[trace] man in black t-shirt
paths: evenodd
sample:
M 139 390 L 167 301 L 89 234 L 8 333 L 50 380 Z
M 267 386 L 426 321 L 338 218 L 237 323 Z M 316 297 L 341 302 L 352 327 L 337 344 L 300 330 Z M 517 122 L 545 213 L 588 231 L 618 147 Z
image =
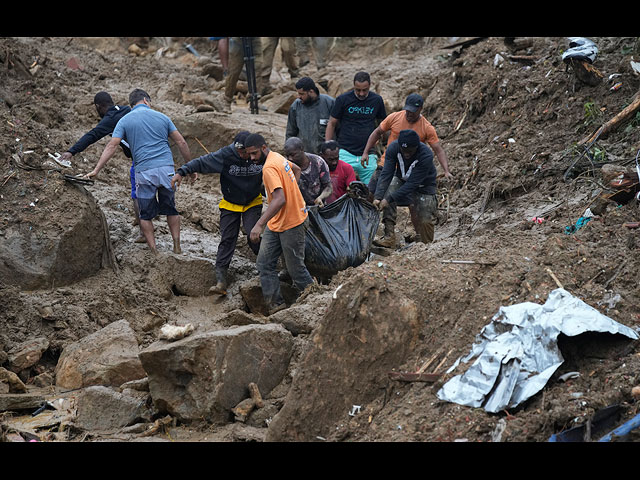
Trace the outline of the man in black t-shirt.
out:
M 386 118 L 386 111 L 382 97 L 374 92 L 370 91 L 371 80 L 369 74 L 365 72 L 358 72 L 354 77 L 354 88 L 337 97 L 330 117 L 325 136 L 327 140 L 336 140 L 340 146 L 339 158 L 352 166 L 359 179 L 367 185 L 376 168 L 377 157 L 371 153 L 367 167 L 363 167 L 361 163 L 361 157 L 369 137 L 379 122 Z

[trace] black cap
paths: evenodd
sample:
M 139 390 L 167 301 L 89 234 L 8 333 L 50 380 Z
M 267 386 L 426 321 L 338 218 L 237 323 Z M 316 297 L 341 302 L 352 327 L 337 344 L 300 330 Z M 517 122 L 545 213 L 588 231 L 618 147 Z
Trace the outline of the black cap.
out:
M 245 143 L 246 139 L 250 134 L 250 132 L 246 131 L 241 131 L 235 136 L 234 141 L 234 147 L 237 149 L 241 149 L 245 148 Z
M 401 148 L 411 148 L 419 146 L 420 140 L 418 134 L 414 130 L 406 129 L 401 131 L 400 132 L 398 138 L 398 142 Z
M 419 94 L 413 93 L 407 97 L 403 110 L 407 110 L 411 112 L 415 112 L 421 109 L 424 103 L 423 98 Z

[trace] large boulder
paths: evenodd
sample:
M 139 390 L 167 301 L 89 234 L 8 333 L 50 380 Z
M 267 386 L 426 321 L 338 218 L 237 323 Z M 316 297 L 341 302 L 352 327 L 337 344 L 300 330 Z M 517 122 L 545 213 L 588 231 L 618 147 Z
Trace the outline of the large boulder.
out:
M 60 387 L 71 389 L 80 388 L 94 385 L 119 386 L 128 381 L 142 378 L 146 375 L 139 358 L 139 347 L 134 332 L 125 319 L 112 323 L 92 334 L 64 348 L 55 370 L 56 384 Z
M 214 423 L 225 423 L 233 419 L 232 408 L 249 396 L 248 384 L 256 383 L 262 395 L 266 395 L 283 380 L 288 368 L 293 349 L 293 336 L 280 325 L 247 325 L 226 330 L 212 331 L 196 334 L 174 342 L 159 341 L 140 352 L 140 359 L 149 379 L 149 390 L 155 406 L 160 412 L 170 414 L 183 421 L 204 419 Z
M 417 305 L 402 293 L 381 281 L 365 277 L 355 277 L 341 287 L 335 294 L 334 300 L 312 335 L 309 350 L 300 363 L 282 408 L 269 425 L 265 441 L 313 441 L 317 436 L 328 437 L 336 423 L 348 419 L 348 414 L 354 405 L 364 406 L 379 396 L 381 390 L 388 384 L 388 372 L 402 364 L 415 346 L 419 333 Z
M 69 184 L 60 178 L 51 177 L 38 181 L 35 177 L 29 185 L 19 180 L 5 194 L 8 214 L 14 208 L 11 219 L 0 236 L 0 277 L 3 283 L 31 290 L 69 285 L 96 273 L 102 267 L 111 264 L 109 235 L 104 216 L 92 195 L 83 187 Z

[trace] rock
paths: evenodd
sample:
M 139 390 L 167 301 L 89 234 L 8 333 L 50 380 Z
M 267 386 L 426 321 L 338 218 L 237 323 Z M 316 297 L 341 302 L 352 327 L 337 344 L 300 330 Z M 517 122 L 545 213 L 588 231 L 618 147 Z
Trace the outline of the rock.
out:
M 119 386 L 128 381 L 143 378 L 146 374 L 138 357 L 139 349 L 135 334 L 126 320 L 121 320 L 111 324 L 92 334 L 64 348 L 55 370 L 56 384 L 61 387 L 71 389 L 97 385 Z
M 6 391 L 1 393 L 26 393 L 27 389 L 25 385 L 15 373 L 4 368 L 0 367 L 0 385 L 7 385 Z
M 31 290 L 69 285 L 94 274 L 104 265 L 108 265 L 108 247 L 106 243 L 109 233 L 105 229 L 104 216 L 94 197 L 86 190 L 82 190 L 61 179 L 59 185 L 53 180 L 46 183 L 48 188 L 56 189 L 55 196 L 55 207 L 66 214 L 57 216 L 54 222 L 50 217 L 50 209 L 44 207 L 42 201 L 32 208 L 30 222 L 37 226 L 38 237 L 34 237 L 29 224 L 26 229 L 18 223 L 9 225 L 4 231 L 3 240 L 0 244 L 0 276 L 4 284 L 18 286 L 26 290 Z M 50 195 L 54 196 L 53 190 Z
M 288 369 L 293 349 L 293 336 L 279 325 L 248 325 L 227 330 L 211 331 L 193 335 L 171 343 L 159 341 L 140 352 L 140 359 L 149 379 L 149 389 L 155 406 L 160 412 L 169 414 L 183 421 L 198 420 L 225 423 L 232 420 L 232 408 L 249 396 L 248 385 L 254 381 L 264 396 L 282 381 Z
M 379 396 L 380 390 L 388 384 L 388 371 L 403 364 L 417 341 L 420 328 L 416 303 L 388 284 L 372 278 L 355 277 L 343 285 L 312 335 L 309 350 L 298 366 L 290 389 L 285 398 L 283 407 L 270 424 L 266 437 L 266 441 L 312 441 L 318 436 L 329 437 L 336 422 L 348 419 L 348 413 L 355 404 L 363 406 Z M 335 394 L 326 395 L 330 391 Z
M 280 114 L 287 114 L 290 108 L 293 103 L 297 98 L 297 91 L 286 91 L 288 92 L 281 93 L 261 102 L 269 111 L 274 112 Z
M 211 77 L 217 81 L 223 81 L 223 70 L 222 66 L 214 63 L 209 63 L 202 66 L 201 71 L 202 76 L 207 75 Z
M 248 308 L 251 313 L 257 313 L 263 315 L 267 315 L 267 309 L 264 300 L 259 277 L 256 277 L 244 282 L 239 286 L 239 291 Z M 297 296 L 297 293 L 293 287 L 287 283 L 283 282 L 280 282 L 282 295 L 288 305 L 294 303 Z
M 299 304 L 293 304 L 288 309 L 282 310 L 268 317 L 270 322 L 276 322 L 281 324 L 295 336 L 302 334 L 310 334 L 322 319 L 326 309 L 326 304 L 321 304 L 304 302 Z
M 231 326 L 236 326 L 256 324 L 262 324 L 266 322 L 266 319 L 262 316 L 253 315 L 242 310 L 238 309 L 234 309 L 226 314 L 220 321 L 221 324 L 228 327 Z
M 0 412 L 5 411 L 10 411 L 30 409 L 37 409 L 46 401 L 42 395 L 34 394 L 15 394 L 9 393 L 7 394 L 0 394 Z
M 151 421 L 151 412 L 139 398 L 129 396 L 107 387 L 101 386 L 92 386 L 83 390 L 78 396 L 76 402 L 77 411 L 74 425 L 86 430 L 111 430 L 121 428 L 138 422 L 142 420 L 147 422 Z
M 38 337 L 19 344 L 10 349 L 8 353 L 8 359 L 11 371 L 18 373 L 21 371 L 33 366 L 39 361 L 42 355 L 49 347 L 49 343 L 47 339 L 43 337 Z

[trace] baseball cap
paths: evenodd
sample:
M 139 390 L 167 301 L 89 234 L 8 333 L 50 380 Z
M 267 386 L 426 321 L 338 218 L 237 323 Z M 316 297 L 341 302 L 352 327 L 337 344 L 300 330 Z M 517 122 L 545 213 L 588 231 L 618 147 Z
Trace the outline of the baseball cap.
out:
M 420 95 L 416 93 L 412 93 L 406 98 L 405 105 L 403 109 L 411 112 L 415 112 L 422 108 L 424 101 Z
M 399 132 L 398 140 L 397 140 L 401 148 L 410 148 L 417 147 L 420 141 L 418 134 L 414 130 L 406 129 Z

